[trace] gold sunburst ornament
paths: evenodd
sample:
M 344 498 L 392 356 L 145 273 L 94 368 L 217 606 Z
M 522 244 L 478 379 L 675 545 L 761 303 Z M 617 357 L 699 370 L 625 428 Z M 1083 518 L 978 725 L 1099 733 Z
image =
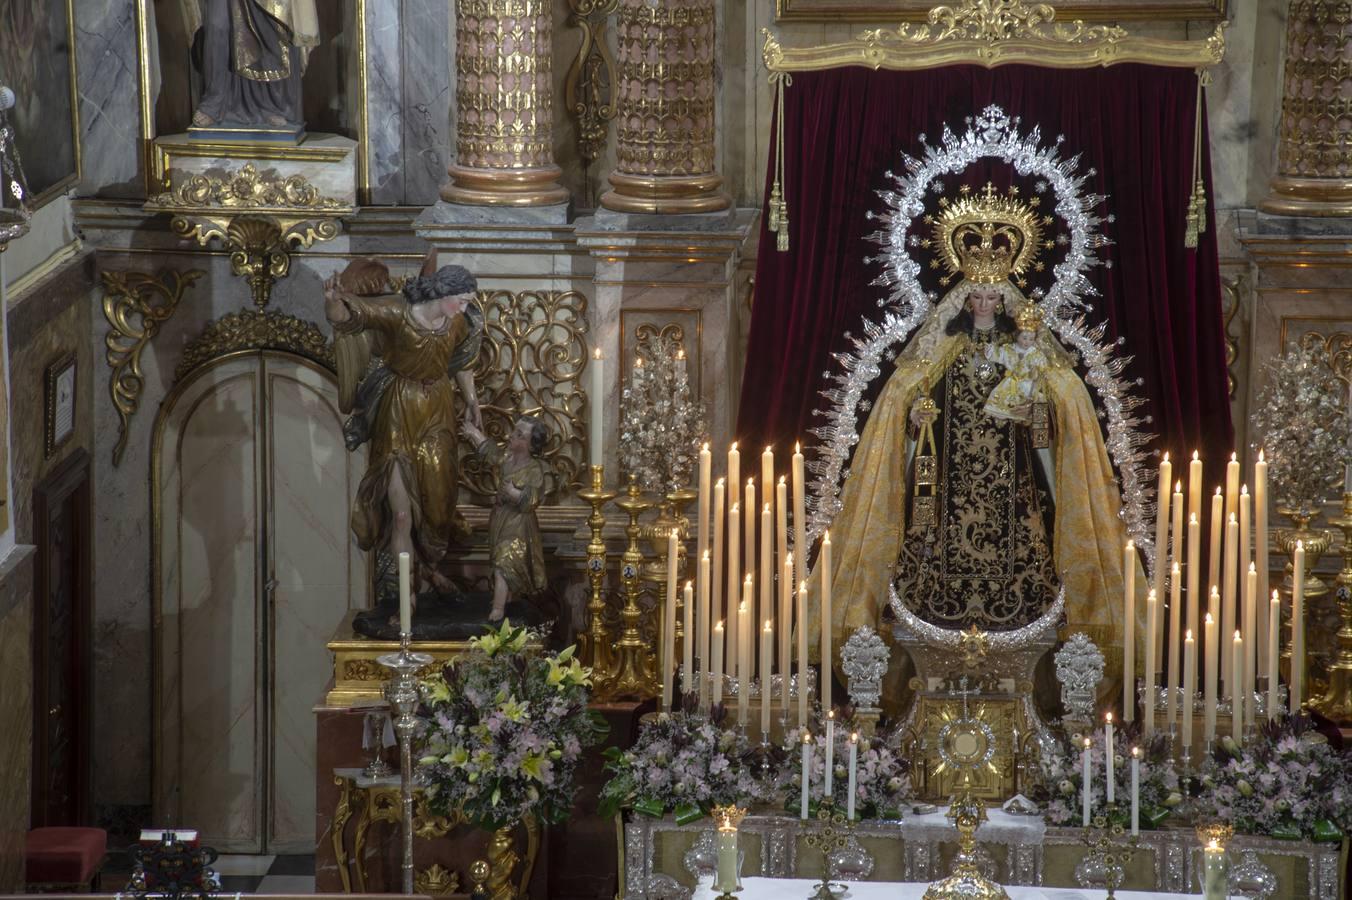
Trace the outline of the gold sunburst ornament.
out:
M 989 182 L 979 192 L 972 194 L 969 187 L 963 185 L 962 194 L 955 202 L 946 197 L 939 199 L 940 213 L 925 218 L 932 227 L 932 236 L 921 244 L 936 253 L 935 265 L 948 273 L 939 280 L 945 286 L 959 274 L 967 280 L 978 284 L 995 284 L 1010 279 L 1016 280 L 1021 287 L 1027 285 L 1023 275 L 1035 265 L 1036 256 L 1043 247 L 1042 238 L 1044 229 L 1052 224 L 1052 218 L 1039 212 L 1040 198 L 1022 199 L 1016 186 L 1003 195 Z

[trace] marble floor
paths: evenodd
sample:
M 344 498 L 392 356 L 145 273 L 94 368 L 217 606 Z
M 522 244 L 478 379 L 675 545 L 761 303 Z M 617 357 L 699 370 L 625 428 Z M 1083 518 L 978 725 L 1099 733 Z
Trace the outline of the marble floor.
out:
M 289 894 L 314 893 L 314 855 L 221 855 L 213 866 L 221 877 L 221 894 L 234 893 Z

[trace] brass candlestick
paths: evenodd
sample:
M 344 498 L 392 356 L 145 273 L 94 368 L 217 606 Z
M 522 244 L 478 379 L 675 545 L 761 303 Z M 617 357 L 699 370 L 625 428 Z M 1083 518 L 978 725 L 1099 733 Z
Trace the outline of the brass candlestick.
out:
M 641 572 L 644 557 L 639 545 L 641 534 L 640 516 L 654 504 L 643 497 L 632 473 L 627 493 L 614 502 L 627 514 L 629 521 L 626 530 L 628 545 L 622 557 L 621 572 L 625 603 L 621 611 L 623 631 L 614 646 L 615 654 L 603 677 L 598 680 L 596 693 L 599 698 L 608 699 L 631 697 L 641 700 L 657 696 L 660 692 L 653 653 L 643 639 L 638 626 L 643 613 L 638 604 Z
M 1289 560 L 1285 567 L 1286 575 L 1283 584 L 1288 596 L 1293 588 L 1294 554 L 1297 541 L 1304 543 L 1306 571 L 1303 592 L 1306 600 L 1322 596 L 1328 592 L 1329 585 L 1313 573 L 1322 554 L 1328 550 L 1332 542 L 1332 533 L 1325 529 L 1312 529 L 1309 524 L 1318 514 L 1302 507 L 1278 506 L 1277 512 L 1293 521 L 1298 526 L 1294 529 L 1280 529 L 1274 535 L 1275 542 Z
M 402 858 L 402 894 L 412 894 L 414 886 L 413 851 L 414 830 L 412 741 L 417 719 L 416 711 L 420 697 L 417 673 L 434 661 L 430 655 L 411 651 L 411 633 L 401 631 L 399 652 L 381 655 L 377 661 L 395 675 L 386 685 L 386 697 L 395 713 L 394 726 L 400 749 Z
M 603 506 L 617 496 L 616 492 L 605 490 L 604 485 L 604 466 L 594 464 L 591 468 L 591 488 L 577 492 L 579 497 L 591 505 L 592 512 L 587 521 L 591 531 L 591 539 L 587 546 L 587 565 L 591 588 L 591 600 L 588 607 L 590 618 L 589 630 L 583 635 L 583 657 L 596 673 L 603 673 L 610 670 L 610 639 L 604 623 L 604 585 L 607 567 L 607 549 L 603 536 L 606 520 L 602 512 Z
M 808 900 L 837 900 L 845 894 L 846 885 L 832 882 L 832 854 L 849 846 L 850 832 L 854 823 L 848 820 L 845 815 L 834 808 L 834 799 L 828 796 L 820 800 L 816 816 L 821 828 L 805 836 L 804 841 L 807 846 L 821 849 L 823 856 L 822 881 L 815 886 Z
M 1331 524 L 1340 529 L 1344 535 L 1342 547 L 1343 567 L 1336 577 L 1337 587 L 1336 595 L 1342 625 L 1337 633 L 1337 654 L 1329 669 L 1329 682 L 1327 692 L 1310 705 L 1328 718 L 1340 724 L 1352 723 L 1352 493 L 1345 493 L 1343 499 L 1343 513 L 1340 518 L 1332 520 Z
M 1102 884 L 1109 899 L 1114 898 L 1116 889 L 1120 888 L 1125 879 L 1125 867 L 1139 846 L 1139 837 L 1132 836 L 1123 841 L 1125 830 L 1117 816 L 1118 808 L 1115 802 L 1106 805 L 1105 811 L 1095 816 L 1084 830 L 1082 840 L 1088 851 L 1075 873 L 1083 886 L 1096 882 L 1093 876 L 1095 867 L 1101 872 Z

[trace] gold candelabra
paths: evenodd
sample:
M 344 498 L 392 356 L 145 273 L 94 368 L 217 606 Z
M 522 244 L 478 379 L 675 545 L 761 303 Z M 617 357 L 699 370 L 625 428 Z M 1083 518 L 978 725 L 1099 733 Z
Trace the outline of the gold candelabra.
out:
M 591 531 L 591 538 L 587 546 L 587 565 L 591 588 L 591 599 L 589 605 L 590 622 L 588 630 L 584 635 L 584 658 L 597 674 L 608 672 L 611 660 L 609 636 L 604 621 L 604 588 L 607 566 L 607 550 L 603 535 L 606 520 L 602 511 L 605 505 L 617 496 L 616 492 L 604 489 L 604 466 L 594 464 L 591 468 L 591 487 L 578 492 L 579 497 L 591 505 L 592 511 L 587 521 Z
M 629 520 L 626 530 L 628 544 L 621 559 L 621 575 L 625 601 L 620 615 L 623 626 L 621 636 L 614 646 L 614 654 L 605 671 L 597 680 L 596 695 L 603 700 L 630 697 L 643 700 L 660 694 L 655 661 L 651 648 L 643 640 L 639 627 L 642 611 L 638 605 L 641 573 L 644 556 L 639 544 L 642 528 L 639 517 L 654 504 L 643 497 L 632 473 L 627 493 L 614 502 L 627 514 Z
M 1089 826 L 1085 827 L 1082 841 L 1088 850 L 1081 864 L 1090 873 L 1095 866 L 1101 870 L 1104 888 L 1109 899 L 1116 897 L 1115 892 L 1124 882 L 1126 874 L 1125 868 L 1139 846 L 1139 836 L 1122 837 L 1126 832 L 1119 818 L 1117 803 L 1107 803 L 1104 811 L 1094 816 Z
M 845 894 L 846 885 L 832 882 L 833 869 L 832 854 L 849 846 L 851 833 L 854 823 L 834 807 L 834 799 L 828 795 L 819 802 L 816 818 L 820 826 L 817 830 L 808 834 L 803 840 L 807 846 L 821 849 L 823 856 L 823 871 L 822 880 L 814 889 L 814 893 L 810 895 L 809 900 L 836 900 Z
M 1336 595 L 1342 625 L 1337 633 L 1337 653 L 1329 669 L 1328 689 L 1325 694 L 1310 705 L 1330 719 L 1341 724 L 1352 722 L 1352 493 L 1344 493 L 1342 516 L 1329 523 L 1342 530 L 1344 538 L 1342 546 L 1343 566 L 1336 578 L 1338 586 Z

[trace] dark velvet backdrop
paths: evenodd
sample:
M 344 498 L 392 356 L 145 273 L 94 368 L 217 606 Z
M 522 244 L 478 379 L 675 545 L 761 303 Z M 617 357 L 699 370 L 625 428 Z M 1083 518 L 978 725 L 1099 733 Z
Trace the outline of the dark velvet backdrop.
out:
M 785 183 L 791 226 L 790 252 L 778 253 L 763 216 L 753 312 L 737 435 L 743 446 L 789 448 L 800 436 L 810 449 L 809 429 L 822 423 L 810 413 L 826 403 L 819 395 L 826 370 L 837 371 L 829 353 L 846 348 L 845 332 L 858 332 L 862 316 L 877 318 L 884 288 L 869 285 L 881 268 L 863 261 L 879 251 L 867 237 L 879 225 L 865 214 L 882 208 L 875 191 L 887 184 L 886 171 L 902 168 L 901 153 L 919 153 L 921 133 L 937 144 L 945 122 L 958 134 L 966 130 L 964 119 L 994 102 L 1021 119 L 1023 130 L 1039 124 L 1045 142 L 1064 134 L 1062 157 L 1080 154 L 1080 172 L 1096 169 L 1087 187 L 1108 198 L 1100 213 L 1116 217 L 1102 229 L 1115 242 L 1098 253 L 1113 264 L 1090 273 L 1100 293 L 1088 320 L 1109 322 L 1109 334 L 1126 339 L 1122 350 L 1135 358 L 1126 375 L 1139 378 L 1160 447 L 1181 455 L 1200 447 L 1215 477 L 1234 444 L 1228 398 L 1214 219 L 1208 207 L 1208 226 L 1195 250 L 1184 248 L 1185 213 L 1190 195 L 1197 78 L 1191 70 L 1125 64 L 1090 70 L 1058 70 L 1027 66 L 957 66 L 917 72 L 878 72 L 856 67 L 795 74 L 785 94 Z M 964 182 L 1009 184 L 1010 168 L 997 160 L 972 169 Z M 1048 272 L 1031 276 L 1030 287 L 1050 283 Z M 1204 143 L 1203 160 L 1209 194 L 1209 155 Z

